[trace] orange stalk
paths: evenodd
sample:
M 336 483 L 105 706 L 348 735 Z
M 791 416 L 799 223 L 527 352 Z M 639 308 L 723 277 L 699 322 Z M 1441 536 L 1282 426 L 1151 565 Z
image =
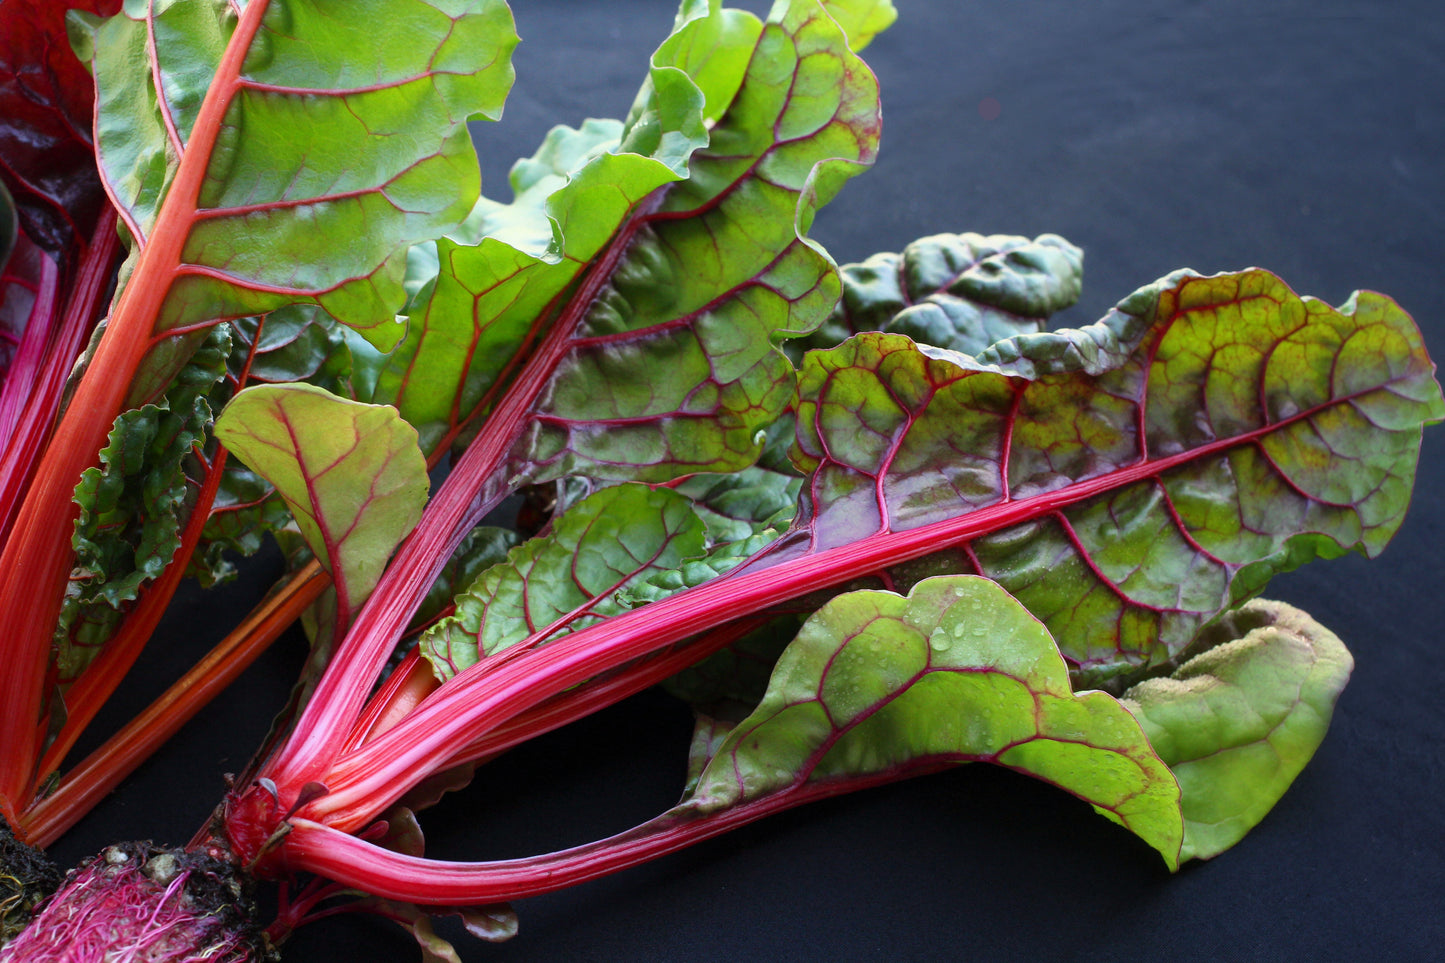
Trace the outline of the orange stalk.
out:
M 180 266 L 183 248 L 196 215 L 201 187 L 246 55 L 267 8 L 266 0 L 248 3 L 223 56 L 153 228 L 126 286 L 114 306 L 103 338 L 45 452 L 0 558 L 0 637 L 6 640 L 10 669 L 0 677 L 0 755 L 8 764 L 0 772 L 0 808 L 13 823 L 25 801 L 38 751 L 34 735 L 41 718 L 52 633 L 73 559 L 70 532 L 77 512 L 71 497 L 82 472 L 96 463 L 114 418 L 118 415 L 154 332 L 154 324 Z
M 15 828 L 18 836 L 42 848 L 50 845 L 246 669 L 323 593 L 330 579 L 314 560 L 263 602 L 216 647 L 145 710 L 63 778 L 55 791 L 23 813 Z

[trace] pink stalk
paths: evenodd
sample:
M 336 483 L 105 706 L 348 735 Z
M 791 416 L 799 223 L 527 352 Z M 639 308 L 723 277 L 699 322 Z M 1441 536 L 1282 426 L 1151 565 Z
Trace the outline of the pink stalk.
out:
M 388 568 L 349 631 L 296 724 L 293 736 L 267 768 L 266 775 L 279 785 L 300 786 L 321 777 L 359 719 L 372 685 L 406 628 L 421 599 L 465 535 L 511 491 L 500 469 L 525 428 L 532 408 L 570 348 L 572 335 L 640 228 L 662 198 L 659 193 L 645 203 L 612 242 L 487 419 L 482 433 L 469 447 L 427 507 L 421 522 Z
M 1277 424 L 1234 438 L 1225 439 L 1171 457 L 1142 462 L 1133 467 L 1020 501 L 1007 500 L 962 516 L 899 532 L 885 532 L 850 544 L 808 552 L 808 546 L 786 536 L 751 563 L 717 579 L 538 647 L 536 637 L 462 672 L 440 688 L 397 725 L 354 751 L 337 757 L 329 773 L 316 766 L 311 777 L 330 791 L 302 809 L 307 818 L 353 830 L 365 825 L 413 785 L 463 752 L 465 747 L 535 705 L 603 673 L 727 622 L 724 612 L 755 613 L 780 605 L 806 592 L 846 582 L 966 542 L 993 531 L 1055 512 L 1107 491 L 1167 473 L 1173 467 L 1243 444 L 1278 428 Z
M 968 759 L 925 759 L 904 767 L 866 776 L 815 782 L 798 782 L 788 788 L 705 815 L 674 811 L 607 839 L 548 854 L 509 860 L 478 862 L 443 861 L 403 855 L 312 820 L 294 818 L 286 842 L 288 865 L 382 897 L 433 906 L 476 905 L 512 901 L 559 890 L 614 873 L 688 847 L 766 817 L 811 802 L 944 769 Z

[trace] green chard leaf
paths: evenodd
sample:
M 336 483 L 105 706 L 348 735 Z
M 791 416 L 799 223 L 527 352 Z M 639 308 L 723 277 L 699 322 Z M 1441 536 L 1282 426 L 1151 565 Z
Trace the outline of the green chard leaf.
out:
M 280 493 L 312 552 L 332 577 L 340 619 L 343 624 L 374 588 L 393 549 L 414 527 L 426 501 L 429 482 L 414 430 L 390 407 L 352 402 L 305 384 L 258 386 L 238 393 L 216 422 L 216 437 Z
M 85 470 L 74 494 L 79 512 L 72 541 L 77 556 L 54 635 L 61 683 L 73 680 L 98 655 L 143 585 L 161 575 L 178 548 L 194 494 L 185 465 L 194 448 L 204 442 L 213 417 L 208 395 L 223 376 L 231 339 L 227 325 L 211 329 L 202 347 L 176 377 L 161 401 L 124 412 L 114 423 L 98 466 Z
M 230 322 L 232 348 L 226 363 L 226 376 L 211 393 L 211 408 L 221 410 L 241 385 L 304 382 L 354 400 L 366 400 L 365 366 L 373 351 L 353 330 L 341 325 L 314 305 L 291 305 L 260 318 L 244 318 Z M 260 548 L 266 535 L 284 527 L 292 520 L 284 502 L 268 482 L 237 459 L 228 459 L 202 537 L 191 559 L 189 572 L 208 587 L 231 578 L 236 570 L 227 555 L 249 556 Z
M 479 0 L 453 12 L 422 0 L 360 0 L 335 9 L 287 0 L 258 0 L 241 11 L 225 0 L 162 4 L 131 0 L 116 18 L 72 17 L 72 40 L 91 67 L 97 85 L 96 146 L 101 172 L 134 246 L 133 265 L 159 230 L 184 237 L 154 329 L 158 333 L 226 318 L 258 315 L 290 303 L 316 303 L 384 348 L 403 334 L 394 317 L 403 300 L 404 252 L 413 243 L 432 239 L 464 218 L 479 190 L 479 176 L 465 121 L 473 114 L 496 118 L 513 79 L 509 56 L 517 40 L 503 0 Z M 172 190 L 185 162 L 205 167 L 198 192 L 191 197 Z
M 836 298 L 838 282 L 830 261 L 804 236 L 815 210 L 874 157 L 879 123 L 876 82 L 845 44 L 843 33 L 815 2 L 781 6 L 769 24 L 714 4 L 686 3 L 674 33 L 656 53 L 651 74 L 628 120 L 556 129 L 538 154 L 512 172 L 517 201 L 505 207 L 484 201 L 466 231 L 489 233 L 475 246 L 450 238 L 438 242 L 439 272 L 429 295 L 410 318 L 417 338 L 407 340 L 379 381 L 377 399 L 393 402 L 419 429 L 426 447 L 472 433 L 469 418 L 496 405 L 499 386 L 519 365 L 527 365 L 527 417 L 510 419 L 505 430 L 517 432 L 506 474 L 517 482 L 546 482 L 577 473 L 604 480 L 666 481 L 680 474 L 741 469 L 757 457 L 756 432 L 779 415 L 791 395 L 793 372 L 774 342 L 812 330 Z M 744 56 L 732 49 L 740 37 L 750 40 Z
M 1096 810 L 1140 836 L 1176 868 L 1182 833 L 1178 786 L 1128 711 L 1101 691 L 1074 695 L 1065 666 L 1045 628 L 995 583 L 980 578 L 957 576 L 921 581 L 907 597 L 881 591 L 861 591 L 838 596 L 811 617 L 777 663 L 766 695 L 755 711 L 730 731 L 702 772 L 691 795 L 675 812 L 705 815 L 773 797 L 822 795 L 851 782 L 864 785 L 972 761 L 987 761 L 1049 781 L 1091 803 Z
M 455 598 L 474 584 L 482 573 L 506 560 L 508 552 L 518 545 L 520 537 L 510 529 L 488 526 L 478 526 L 470 531 L 455 551 L 425 596 L 412 620 L 412 625 L 429 625 L 452 609 Z
M 448 678 L 488 656 L 540 632 L 550 638 L 579 628 L 624 607 L 614 596 L 651 575 L 678 568 L 686 558 L 701 553 L 704 545 L 703 526 L 684 497 L 667 490 L 625 484 L 603 489 L 580 502 L 559 519 L 549 534 L 532 539 L 511 551 L 505 561 L 484 571 L 456 601 L 456 613 L 427 630 L 421 640 L 422 651 L 442 678 Z
M 1234 845 L 1267 814 L 1311 758 L 1325 735 L 1335 704 L 1350 675 L 1354 662 L 1339 638 L 1304 613 L 1278 601 L 1252 600 L 1208 628 L 1200 642 L 1204 650 L 1167 677 L 1146 680 L 1126 692 L 1120 701 L 1138 719 L 1160 757 L 1169 764 L 1181 786 L 1184 831 L 1181 859 L 1209 858 Z
M 1216 615 L 1260 591 L 1271 576 L 1317 557 L 1379 552 L 1402 521 L 1415 471 L 1421 426 L 1445 415 L 1432 367 L 1414 323 L 1390 300 L 1374 293 L 1358 293 L 1340 309 L 1297 296 L 1267 271 L 1208 277 L 1180 273 L 1138 291 L 1095 326 L 1002 340 L 975 357 L 914 344 L 899 336 L 865 332 L 832 351 L 810 353 L 801 375 L 795 460 L 809 475 L 795 527 L 759 563 L 767 565 L 930 525 L 949 527 L 951 546 L 885 569 L 885 583 L 902 587 L 929 575 L 963 571 L 993 577 L 1045 622 L 1086 685 L 1168 663 Z
M 795 358 L 806 348 L 828 348 L 861 331 L 880 331 L 907 335 L 918 342 L 973 355 L 998 340 L 1041 331 L 1050 315 L 1074 304 L 1081 292 L 1083 251 L 1053 234 L 1033 239 L 1006 235 L 944 234 L 918 239 L 899 253 L 879 253 L 858 264 L 842 266 L 843 296 L 829 320 L 813 335 L 788 344 Z
M 823 0 L 823 6 L 845 31 L 853 51 L 862 51 L 876 35 L 887 29 L 897 19 L 897 12 L 890 0 Z
M 526 347 L 535 321 L 577 279 L 638 203 L 659 186 L 686 176 L 689 153 L 708 142 L 704 123 L 707 92 L 718 98 L 730 72 L 741 77 L 741 66 L 711 81 L 706 92 L 675 62 L 678 48 L 720 71 L 708 52 L 728 54 L 739 23 L 758 25 L 751 15 L 721 10 L 716 3 L 693 3 L 681 10 L 673 33 L 654 56 L 652 69 L 628 123 L 590 118 L 578 129 L 560 125 L 551 131 L 533 157 L 517 161 L 509 177 L 514 203 L 504 204 L 482 197 L 462 227 L 412 256 L 412 268 L 420 278 L 410 311 L 410 333 L 381 371 L 376 400 L 393 404 L 418 428 L 425 451 L 454 436 L 488 399 L 488 393 Z

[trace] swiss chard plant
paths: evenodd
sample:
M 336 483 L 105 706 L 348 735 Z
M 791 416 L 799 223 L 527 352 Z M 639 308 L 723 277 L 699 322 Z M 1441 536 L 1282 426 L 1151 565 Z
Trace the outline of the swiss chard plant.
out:
M 345 909 L 375 911 L 412 929 L 427 960 L 457 960 L 429 920 L 452 913 L 485 940 L 512 935 L 511 901 L 610 873 L 805 802 L 972 762 L 988 762 L 1056 784 L 1140 838 L 1171 868 L 1227 850 L 1264 817 L 1316 749 L 1352 664 L 1342 643 L 1301 611 L 1256 598 L 1272 576 L 1319 557 L 1379 553 L 1403 521 L 1424 424 L 1445 419 L 1445 405 L 1417 327 L 1390 298 L 1361 292 L 1338 308 L 1299 295 L 1269 272 L 1174 273 L 1131 294 L 1093 325 L 1050 329 L 1049 318 L 1079 297 L 1082 253 L 1063 238 L 940 233 L 840 270 L 808 235 L 815 213 L 875 159 L 881 129 L 878 84 L 857 53 L 895 17 L 889 0 L 780 0 L 766 19 L 707 0 L 685 0 L 626 117 L 557 128 L 512 171 L 510 204 L 481 196 L 466 120 L 498 115 L 512 80 L 513 17 L 503 2 L 127 2 L 115 17 L 0 5 L 45 43 L 5 51 L 22 77 L 28 58 L 79 53 L 39 105 L 72 156 L 79 199 L 45 188 L 38 163 L 5 166 L 17 216 L 5 276 L 6 388 L 60 379 L 12 405 L 37 438 L 5 476 L 0 635 L 14 669 L 0 680 L 0 800 L 20 837 L 48 843 L 291 619 L 302 618 L 313 646 L 298 686 L 266 743 L 184 851 L 119 844 L 77 872 L 0 960 L 43 960 L 123 942 L 167 960 L 256 958 L 302 923 Z M 464 863 L 427 857 L 417 815 L 506 749 L 661 682 L 694 707 L 698 720 L 680 803 L 612 838 L 530 858 Z M 293 560 L 284 586 L 175 692 L 67 773 L 61 764 L 188 572 L 213 583 L 272 532 Z M 241 911 L 253 880 L 280 882 L 278 917 L 259 926 Z M 509 527 L 483 521 L 517 495 L 525 506 Z M 63 393 L 59 388 L 92 325 L 97 330 Z

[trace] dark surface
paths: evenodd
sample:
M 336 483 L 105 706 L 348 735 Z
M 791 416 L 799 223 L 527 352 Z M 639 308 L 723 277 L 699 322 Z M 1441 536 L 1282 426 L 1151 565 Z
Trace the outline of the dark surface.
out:
M 1273 813 L 1234 851 L 1170 877 L 1152 851 L 1073 800 L 1017 776 L 979 766 L 798 810 L 610 879 L 520 904 L 521 935 L 500 947 L 458 939 L 463 960 L 1118 960 L 1428 959 L 1445 943 L 1445 773 L 1445 717 L 1440 625 L 1444 624 L 1445 427 L 1427 433 L 1414 508 L 1385 557 L 1320 563 L 1274 582 L 1270 594 L 1303 606 L 1347 641 L 1359 664 L 1321 751 Z M 881 161 L 819 217 L 814 234 L 843 262 L 938 231 L 1059 232 L 1087 250 L 1085 298 L 1066 320 L 1091 321 L 1121 296 L 1178 266 L 1209 272 L 1258 265 L 1273 269 L 1299 290 L 1339 304 L 1358 286 L 1388 292 L 1417 317 L 1438 357 L 1445 355 L 1440 234 L 1445 226 L 1445 14 L 1432 2 L 1057 2 L 975 3 L 904 0 L 902 21 L 864 53 L 883 82 L 885 133 Z M 475 859 L 528 854 L 618 831 L 671 805 L 680 786 L 688 723 L 685 712 L 651 694 L 491 765 L 470 794 L 436 811 L 429 837 L 435 853 Z M 670 0 L 517 0 L 519 80 L 503 123 L 481 134 L 488 193 L 498 195 L 509 159 L 530 152 L 550 124 L 625 112 L 651 49 L 671 23 Z M 186 840 L 222 794 L 221 771 L 240 767 L 295 674 L 295 645 L 267 660 L 54 850 L 69 862 L 120 836 Z M 303 929 L 286 948 L 288 962 L 416 960 L 408 935 L 379 919 L 348 917 Z M 168 622 L 168 637 L 197 643 L 227 617 L 208 599 Z

